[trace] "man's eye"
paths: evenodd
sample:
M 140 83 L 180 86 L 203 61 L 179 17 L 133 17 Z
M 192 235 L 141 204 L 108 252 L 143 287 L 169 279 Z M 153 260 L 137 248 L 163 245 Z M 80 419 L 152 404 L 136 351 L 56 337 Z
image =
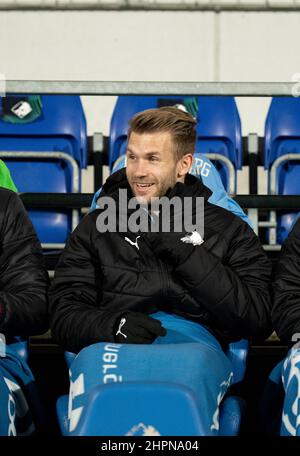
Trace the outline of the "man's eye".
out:
M 132 160 L 136 159 L 135 158 L 135 156 L 133 155 L 129 155 L 128 154 L 127 159 Z
M 149 160 L 150 158 L 150 161 L 158 161 L 158 157 L 156 156 L 150 156 Z

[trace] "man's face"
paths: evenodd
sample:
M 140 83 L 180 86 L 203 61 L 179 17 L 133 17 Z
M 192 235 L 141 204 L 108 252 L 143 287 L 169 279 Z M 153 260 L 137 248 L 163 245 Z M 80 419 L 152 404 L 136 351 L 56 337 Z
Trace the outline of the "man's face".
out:
M 144 202 L 150 202 L 151 197 L 159 197 L 164 196 L 169 187 L 173 187 L 178 179 L 178 161 L 176 164 L 173 149 L 172 138 L 170 132 L 163 132 L 139 134 L 132 132 L 128 141 L 127 154 L 127 162 L 126 173 L 129 184 L 135 197 Z

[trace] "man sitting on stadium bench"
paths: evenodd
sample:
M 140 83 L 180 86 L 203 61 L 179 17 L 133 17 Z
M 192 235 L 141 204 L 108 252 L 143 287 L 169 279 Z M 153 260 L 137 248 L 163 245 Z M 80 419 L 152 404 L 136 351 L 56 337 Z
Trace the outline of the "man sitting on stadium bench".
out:
M 208 202 L 211 193 L 199 179 L 189 174 L 196 142 L 196 122 L 191 115 L 173 107 L 145 110 L 131 120 L 128 136 L 127 167 L 110 176 L 103 187 L 98 203 L 101 207 L 87 215 L 72 234 L 56 268 L 55 277 L 49 293 L 52 335 L 65 349 L 75 352 L 98 342 L 114 342 L 125 344 L 179 343 L 189 341 L 189 332 L 198 333 L 197 342 L 199 346 L 196 365 L 186 359 L 159 359 L 144 375 L 144 379 L 167 381 L 160 377 L 160 366 L 167 362 L 171 376 L 173 366 L 183 363 L 181 368 L 191 376 L 195 374 L 201 378 L 201 397 L 206 435 L 218 434 L 217 412 L 220 395 L 224 395 L 231 379 L 231 365 L 224 352 L 229 343 L 243 338 L 264 340 L 271 333 L 269 288 L 271 268 L 256 236 L 249 225 L 233 214 Z M 172 215 L 168 231 L 161 225 L 162 211 L 151 212 L 151 198 L 164 197 L 170 200 L 177 196 L 185 210 Z M 148 221 L 158 220 L 159 232 L 143 230 L 136 232 L 130 227 L 131 209 L 131 196 L 140 202 Z M 184 230 L 177 232 L 176 223 L 188 216 L 195 221 L 198 198 L 204 202 L 204 235 L 198 231 L 189 234 Z M 118 216 L 117 227 L 102 233 L 105 203 L 115 202 Z M 131 381 L 140 379 L 133 376 L 140 370 L 136 368 L 122 377 Z M 169 331 L 169 325 L 173 328 L 180 327 L 174 341 L 174 331 Z M 126 230 L 122 232 L 121 225 L 128 221 Z M 191 205 L 188 211 L 184 204 L 188 199 Z M 143 355 L 139 361 L 145 365 Z

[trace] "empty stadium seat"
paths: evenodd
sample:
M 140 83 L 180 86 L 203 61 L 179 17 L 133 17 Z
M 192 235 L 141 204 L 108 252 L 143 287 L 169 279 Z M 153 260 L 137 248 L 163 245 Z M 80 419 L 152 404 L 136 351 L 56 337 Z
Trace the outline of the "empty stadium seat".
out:
M 19 192 L 43 192 L 56 193 L 81 192 L 81 169 L 87 167 L 87 150 L 86 121 L 79 96 L 41 96 L 41 113 L 36 118 L 29 122 L 19 123 L 8 122 L 4 116 L 0 117 L 0 156 L 6 163 Z M 31 210 L 29 214 L 41 241 L 44 245 L 57 247 L 63 244 L 74 227 L 78 222 L 78 211 Z
M 266 120 L 265 130 L 264 166 L 268 173 L 268 190 L 270 194 L 293 195 L 299 194 L 300 168 L 300 99 L 293 97 L 273 97 Z M 272 211 L 270 221 L 277 224 L 277 228 L 270 228 L 270 244 L 282 244 L 289 232 L 297 216 L 298 212 L 282 212 L 276 217 L 276 212 Z
M 211 97 L 199 96 L 194 98 L 198 107 L 196 115 L 197 119 L 197 140 L 196 151 L 206 155 L 213 161 L 221 176 L 224 185 L 229 193 L 236 193 L 236 171 L 242 167 L 242 143 L 240 119 L 235 101 L 233 97 Z M 184 105 L 188 110 L 191 97 L 175 96 L 120 96 L 117 101 L 113 114 L 110 127 L 109 158 L 109 165 L 111 170 L 116 160 L 126 152 L 126 148 L 128 123 L 132 116 L 138 112 L 146 109 L 179 104 Z

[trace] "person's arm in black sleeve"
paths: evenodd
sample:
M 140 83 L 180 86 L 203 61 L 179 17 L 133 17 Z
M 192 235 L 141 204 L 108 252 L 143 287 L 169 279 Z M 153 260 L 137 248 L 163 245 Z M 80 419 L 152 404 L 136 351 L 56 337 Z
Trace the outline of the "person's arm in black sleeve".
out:
M 292 230 L 289 236 L 282 246 L 281 254 L 275 269 L 274 288 L 274 304 L 272 310 L 272 318 L 275 330 L 282 341 L 292 344 L 296 342 L 300 339 L 300 218 Z
M 0 233 L 0 332 L 8 336 L 25 336 L 44 333 L 48 328 L 47 299 L 48 276 L 45 267 L 41 247 L 32 224 L 20 199 L 16 194 L 10 192 L 6 197 L 5 206 L 2 206 Z
M 185 263 L 178 268 L 177 272 L 194 298 L 200 300 L 210 313 L 221 328 L 225 329 L 230 337 L 236 337 L 254 339 L 265 339 L 271 333 L 270 302 L 270 289 L 271 265 L 252 229 L 244 222 L 239 222 L 231 242 L 228 246 L 227 256 L 225 264 L 205 248 L 205 243 L 194 250 L 192 254 Z
M 101 282 L 102 278 L 100 260 L 97 256 L 93 247 L 95 245 L 94 238 L 96 230 L 95 220 L 90 215 L 85 217 L 72 234 L 59 260 L 55 273 L 55 277 L 49 293 L 52 335 L 56 341 L 66 349 L 76 353 L 86 346 L 98 342 L 145 343 L 151 343 L 157 336 L 165 334 L 165 330 L 161 326 L 160 322 L 138 312 L 123 311 L 125 309 L 115 310 L 101 309 Z
M 247 338 L 264 339 L 271 333 L 270 287 L 271 265 L 252 229 L 244 222 L 237 218 L 232 221 L 236 226 L 229 245 L 223 234 L 223 242 L 227 243 L 227 254 L 223 261 L 206 248 L 205 239 L 203 244 L 196 246 L 178 241 L 176 245 L 171 241 L 166 249 L 175 266 L 175 274 L 193 298 L 200 304 L 201 309 L 206 308 L 210 315 L 214 324 L 228 334 L 229 339 Z M 164 242 L 162 234 L 162 245 L 158 249 L 162 252 Z
M 118 318 L 124 311 L 117 313 L 101 309 L 101 282 L 102 278 L 100 262 L 93 247 L 93 233 L 96 229 L 95 220 L 88 214 L 79 224 L 70 237 L 64 250 L 61 255 L 55 270 L 55 276 L 49 291 L 50 326 L 53 338 L 65 349 L 76 353 L 86 346 L 101 341 L 114 342 L 114 329 Z

